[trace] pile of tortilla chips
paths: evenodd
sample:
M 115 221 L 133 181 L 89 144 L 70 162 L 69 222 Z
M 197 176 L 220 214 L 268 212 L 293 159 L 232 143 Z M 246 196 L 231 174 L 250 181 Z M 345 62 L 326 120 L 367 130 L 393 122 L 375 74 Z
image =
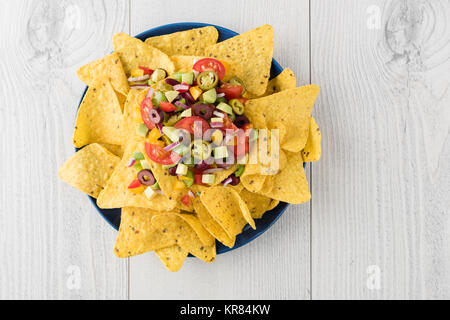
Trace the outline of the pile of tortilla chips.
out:
M 74 146 L 81 149 L 59 169 L 59 176 L 65 182 L 96 199 L 100 208 L 122 208 L 122 219 L 114 251 L 118 257 L 124 258 L 154 251 L 168 269 L 174 272 L 179 270 L 189 253 L 208 263 L 216 260 L 216 240 L 232 249 L 238 235 L 242 233 L 246 225 L 256 228 L 255 221 L 282 202 L 297 204 L 309 201 L 311 197 L 304 169 L 304 162 L 319 161 L 321 154 L 321 135 L 318 125 L 311 115 L 319 90 L 316 84 L 297 88 L 296 78 L 292 70 L 286 69 L 274 79 L 269 79 L 274 46 L 274 32 L 269 24 L 217 44 L 218 32 L 214 27 L 206 27 L 150 38 L 144 42 L 123 33 L 114 35 L 114 53 L 82 67 L 78 72 L 79 78 L 89 86 L 79 109 L 73 137 Z M 145 90 L 131 89 L 128 82 L 131 70 L 140 66 L 153 69 L 162 68 L 170 74 L 179 71 L 190 70 L 198 57 L 211 57 L 222 61 L 229 71 L 240 78 L 245 84 L 247 101 L 245 107 L 246 115 L 257 129 L 278 129 L 277 134 L 270 130 L 263 140 L 278 143 L 269 145 L 267 155 L 277 153 L 279 165 L 275 170 L 262 160 L 255 164 L 247 164 L 239 186 L 223 186 L 219 184 L 208 187 L 194 185 L 196 196 L 189 208 L 179 201 L 183 191 L 173 189 L 176 178 L 167 175 L 161 166 L 148 159 L 152 171 L 162 190 L 161 194 L 149 200 L 145 195 L 130 192 L 127 187 L 137 174 L 136 169 L 127 165 L 132 153 L 140 149 L 145 155 L 144 144 L 146 140 L 136 134 L 135 124 L 140 118 L 139 106 L 146 94 Z M 220 174 L 217 181 L 221 181 L 236 170 L 236 166 Z

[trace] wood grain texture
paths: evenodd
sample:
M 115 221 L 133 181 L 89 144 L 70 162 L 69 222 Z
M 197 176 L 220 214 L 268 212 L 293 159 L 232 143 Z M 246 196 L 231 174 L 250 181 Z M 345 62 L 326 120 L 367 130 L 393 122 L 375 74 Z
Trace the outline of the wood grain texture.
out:
M 208 265 L 193 259 L 189 259 L 178 274 L 169 274 L 154 255 L 150 254 L 131 259 L 130 264 L 130 298 L 135 299 L 187 299 L 309 299 L 310 276 L 309 231 L 309 203 L 301 206 L 291 206 L 278 223 L 260 238 L 243 248 L 218 257 L 216 264 Z M 241 33 L 267 23 L 272 24 L 275 30 L 275 58 L 284 66 L 289 66 L 296 74 L 302 84 L 309 83 L 309 1 L 290 0 L 277 2 L 277 9 L 273 11 L 273 1 L 252 0 L 248 1 L 204 1 L 198 0 L 186 2 L 178 1 L 156 1 L 134 0 L 131 6 L 131 33 L 137 34 L 153 27 L 169 23 L 184 21 L 207 22 L 226 27 Z M 149 18 L 149 12 L 158 12 Z M 286 24 L 285 21 L 296 21 L 292 24 Z
M 450 77 L 450 27 L 448 20 L 450 5 L 448 1 L 320 1 L 312 1 L 311 13 L 312 59 L 312 81 L 323 87 L 316 109 L 318 122 L 323 130 L 323 160 L 313 168 L 312 237 L 312 299 L 422 299 L 450 297 L 449 211 L 450 203 L 450 143 L 448 136 L 450 121 Z M 379 291 L 366 283 L 373 275 L 371 267 L 376 265 L 382 273 Z M 373 19 L 380 12 L 379 29 Z
M 23 0 L 3 2 L 0 14 L 1 45 L 0 52 L 0 95 L 2 99 L 0 106 L 1 145 L 0 170 L 1 183 L 0 202 L 0 253 L 2 261 L 0 265 L 0 299 L 113 299 L 127 298 L 127 261 L 118 261 L 113 254 L 113 247 L 116 235 L 97 213 L 87 197 L 58 180 L 57 168 L 74 153 L 71 141 L 77 105 L 85 86 L 76 77 L 76 68 L 107 53 L 111 47 L 111 37 L 114 31 L 128 31 L 128 1 L 79 1 Z

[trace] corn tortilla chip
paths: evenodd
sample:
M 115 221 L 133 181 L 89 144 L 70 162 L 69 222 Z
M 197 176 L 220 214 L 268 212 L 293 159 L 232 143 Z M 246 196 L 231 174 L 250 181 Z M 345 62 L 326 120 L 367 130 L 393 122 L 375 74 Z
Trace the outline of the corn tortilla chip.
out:
M 319 161 L 321 157 L 321 133 L 318 125 L 313 117 L 311 117 L 309 134 L 307 142 L 302 154 L 304 162 L 312 162 Z
M 296 153 L 286 152 L 287 160 L 287 164 L 286 168 L 276 175 L 271 177 L 271 180 L 266 181 L 270 190 L 263 190 L 261 193 L 266 196 L 277 200 L 293 204 L 299 204 L 307 202 L 312 198 L 309 190 L 305 172 L 303 166 L 302 157 L 300 153 Z
M 296 82 L 296 78 L 292 70 L 288 68 L 286 68 L 276 77 L 270 80 L 267 87 L 266 92 L 262 96 L 258 96 L 253 94 L 249 92 L 244 93 L 244 97 L 248 99 L 254 99 L 262 97 L 267 96 L 286 90 L 290 89 L 294 89 L 297 87 Z
M 193 201 L 195 210 L 195 211 L 199 220 L 206 230 L 219 241 L 230 248 L 234 247 L 235 242 L 236 238 L 234 237 L 230 237 L 225 231 L 213 218 L 205 207 L 204 207 L 199 198 L 197 198 Z
M 194 61 L 203 59 L 201 58 L 203 57 L 195 56 L 175 55 L 174 55 L 170 57 L 174 64 L 176 73 L 177 72 L 189 72 L 193 70 Z
M 223 59 L 241 67 L 243 72 L 239 76 L 243 81 L 247 90 L 256 95 L 262 95 L 265 93 L 269 79 L 274 47 L 274 34 L 272 26 L 268 25 L 264 25 L 251 31 L 242 34 L 233 38 L 224 41 L 206 48 L 206 55 L 220 60 Z
M 123 156 L 124 151 L 122 145 L 118 145 L 106 144 L 102 143 L 101 145 L 110 152 L 115 155 L 121 159 Z
M 253 219 L 261 219 L 266 211 L 268 211 L 272 203 L 272 199 L 262 195 L 256 194 L 244 189 L 244 190 L 239 193 L 241 197 L 247 206 L 251 215 Z
M 141 152 L 144 154 L 147 161 L 150 165 L 151 169 L 163 192 L 169 199 L 173 200 L 179 205 L 180 199 L 188 193 L 187 187 L 183 185 L 180 189 L 175 186 L 179 185 L 177 177 L 169 175 L 168 170 L 165 170 L 162 165 L 154 162 L 150 159 L 146 153 L 143 145 L 142 144 Z
M 176 241 L 165 236 L 159 231 L 152 227 L 151 222 L 152 217 L 161 213 L 153 211 L 149 209 L 127 207 L 122 209 L 121 219 L 121 223 L 114 251 L 119 258 L 125 258 L 139 255 L 148 252 L 174 246 Z
M 276 77 L 269 81 L 267 89 L 265 94 L 266 96 L 271 95 L 275 93 L 281 92 L 285 90 L 294 89 L 297 87 L 297 81 L 295 76 L 292 70 L 288 68 L 286 68 Z
M 278 200 L 272 199 L 271 203 L 267 209 L 267 211 L 273 210 L 275 208 L 280 204 L 280 201 Z
M 90 63 L 82 67 L 78 71 L 78 76 L 83 82 L 89 86 L 93 86 L 100 82 L 105 82 L 110 81 L 114 89 L 125 97 L 128 93 L 129 89 L 129 84 L 120 59 L 118 53 L 114 53 L 105 57 Z
M 181 215 L 169 214 L 171 215 L 157 215 L 152 218 L 152 225 L 166 236 L 176 241 L 179 246 L 193 254 L 193 255 L 206 262 L 211 263 L 215 261 L 216 255 L 216 251 L 215 242 L 213 241 L 212 245 L 208 246 L 203 243 L 196 232 L 186 220 L 181 217 Z
M 124 108 L 124 127 L 125 137 L 128 139 L 137 135 L 136 130 L 138 124 L 143 122 L 142 117 L 140 111 L 140 106 L 142 102 L 145 98 L 148 90 L 143 90 L 131 89 L 127 97 Z
M 205 229 L 199 220 L 195 215 L 189 214 L 176 214 L 180 217 L 186 222 L 188 223 L 191 228 L 195 231 L 198 237 L 203 244 L 207 246 L 212 246 L 215 240 L 213 236 Z
M 100 194 L 97 201 L 97 205 L 101 208 L 105 209 L 129 207 L 149 208 L 155 211 L 168 211 L 173 210 L 176 206 L 176 201 L 168 199 L 165 195 L 156 195 L 150 200 L 143 194 L 136 194 L 128 190 L 129 184 L 136 179 L 137 173 L 136 169 L 134 167 L 130 168 L 127 165 L 132 156 L 135 151 L 139 151 L 142 143 L 144 143 L 143 138 L 135 137 L 129 141 L 129 143 L 125 150 L 124 156 L 112 175 L 105 188 Z
M 122 62 L 124 70 L 127 75 L 130 75 L 132 70 L 136 69 L 140 66 L 146 67 L 152 69 L 160 68 L 165 70 L 168 74 L 172 74 L 174 71 L 174 65 L 167 54 L 149 45 L 144 43 L 140 40 L 132 37 L 124 33 L 114 34 L 113 42 L 114 44 L 114 49 L 118 54 Z
M 149 38 L 144 42 L 164 52 L 168 55 L 204 55 L 205 51 L 205 48 L 216 43 L 218 39 L 218 33 L 217 29 L 211 26 L 205 27 L 159 36 Z
M 162 249 L 154 251 L 155 252 L 167 269 L 172 272 L 178 272 L 183 265 L 188 255 L 188 251 L 184 249 L 177 245 Z
M 75 147 L 80 148 L 88 144 L 95 143 L 103 143 L 119 145 L 123 143 L 124 136 L 123 129 L 123 114 L 115 92 L 109 82 L 105 82 L 98 85 L 89 87 L 89 88 L 82 102 L 77 116 L 75 129 L 73 137 L 73 143 Z
M 313 106 L 316 99 L 319 93 L 319 87 L 315 85 L 309 85 L 290 90 L 286 90 L 263 98 L 248 101 L 246 105 L 246 114 L 249 118 L 256 128 L 269 128 L 275 123 L 283 123 L 286 128 L 286 135 L 283 140 L 281 147 L 285 150 L 293 152 L 300 152 L 305 147 L 309 133 L 310 119 Z
M 60 179 L 79 190 L 95 198 L 97 198 L 99 194 L 106 185 L 115 168 L 120 163 L 120 158 L 112 154 L 99 144 L 92 144 L 79 151 L 70 159 L 62 165 L 58 172 Z
M 232 238 L 241 233 L 246 224 L 249 223 L 255 230 L 255 224 L 244 202 L 236 191 L 230 188 L 218 187 L 207 188 L 201 193 L 200 200 L 213 218 L 226 232 L 230 238 Z

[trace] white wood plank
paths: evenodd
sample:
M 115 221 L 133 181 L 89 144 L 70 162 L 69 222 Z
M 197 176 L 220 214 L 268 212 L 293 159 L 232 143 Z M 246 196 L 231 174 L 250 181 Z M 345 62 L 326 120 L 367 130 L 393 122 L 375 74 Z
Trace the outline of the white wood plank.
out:
M 97 213 L 87 197 L 58 180 L 57 173 L 58 167 L 74 153 L 71 140 L 77 105 L 85 86 L 76 78 L 76 70 L 84 64 L 108 53 L 111 49 L 111 37 L 114 31 L 128 31 L 128 0 L 104 1 L 61 1 L 51 0 L 29 1 L 3 1 L 0 13 L 1 45 L 0 50 L 0 95 L 2 99 L 0 106 L 1 147 L 0 167 L 1 187 L 0 198 L 0 255 L 2 259 L 0 266 L 0 299 L 119 299 L 128 297 L 128 284 L 127 261 L 117 260 L 112 252 L 116 234 Z M 79 275 L 80 285 L 70 285 L 70 279 Z
M 449 1 L 343 1 L 311 1 L 312 69 L 312 81 L 322 86 L 322 92 L 316 110 L 317 120 L 323 131 L 323 160 L 313 166 L 312 275 L 312 297 L 316 299 L 393 299 L 450 298 L 450 232 L 449 228 L 450 186 L 450 142 L 448 138 L 450 119 L 450 94 L 448 73 L 450 69 L 450 26 L 448 20 L 450 5 Z M 373 265 L 380 267 L 380 290 L 366 284 L 376 270 L 367 268 Z M 378 29 L 376 21 L 377 7 L 382 15 Z
M 188 260 L 180 273 L 174 274 L 167 272 L 152 253 L 130 260 L 130 298 L 135 299 L 187 299 L 309 299 L 310 278 L 309 231 L 309 204 L 301 206 L 291 206 L 279 222 L 264 235 L 249 245 L 219 257 L 215 264 L 208 265 L 193 259 Z M 274 9 L 274 1 L 204 1 L 196 0 L 187 2 L 177 1 L 154 1 L 134 0 L 131 9 L 131 33 L 136 34 L 157 26 L 175 22 L 191 21 L 196 22 L 207 22 L 227 27 L 238 32 L 244 32 L 260 25 L 268 23 L 274 26 L 276 36 L 275 57 L 284 66 L 288 66 L 296 72 L 301 84 L 309 83 L 309 1 L 294 0 L 277 2 Z

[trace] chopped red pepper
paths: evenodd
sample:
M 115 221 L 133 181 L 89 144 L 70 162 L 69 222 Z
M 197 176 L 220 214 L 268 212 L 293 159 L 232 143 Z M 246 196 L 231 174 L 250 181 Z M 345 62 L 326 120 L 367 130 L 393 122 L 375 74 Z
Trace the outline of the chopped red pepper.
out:
M 151 76 L 154 72 L 154 70 L 141 66 L 139 66 L 139 70 L 140 69 L 144 71 L 144 75 L 149 75 Z
M 191 204 L 190 198 L 188 194 L 184 196 L 181 200 L 181 201 L 185 206 L 189 207 Z

